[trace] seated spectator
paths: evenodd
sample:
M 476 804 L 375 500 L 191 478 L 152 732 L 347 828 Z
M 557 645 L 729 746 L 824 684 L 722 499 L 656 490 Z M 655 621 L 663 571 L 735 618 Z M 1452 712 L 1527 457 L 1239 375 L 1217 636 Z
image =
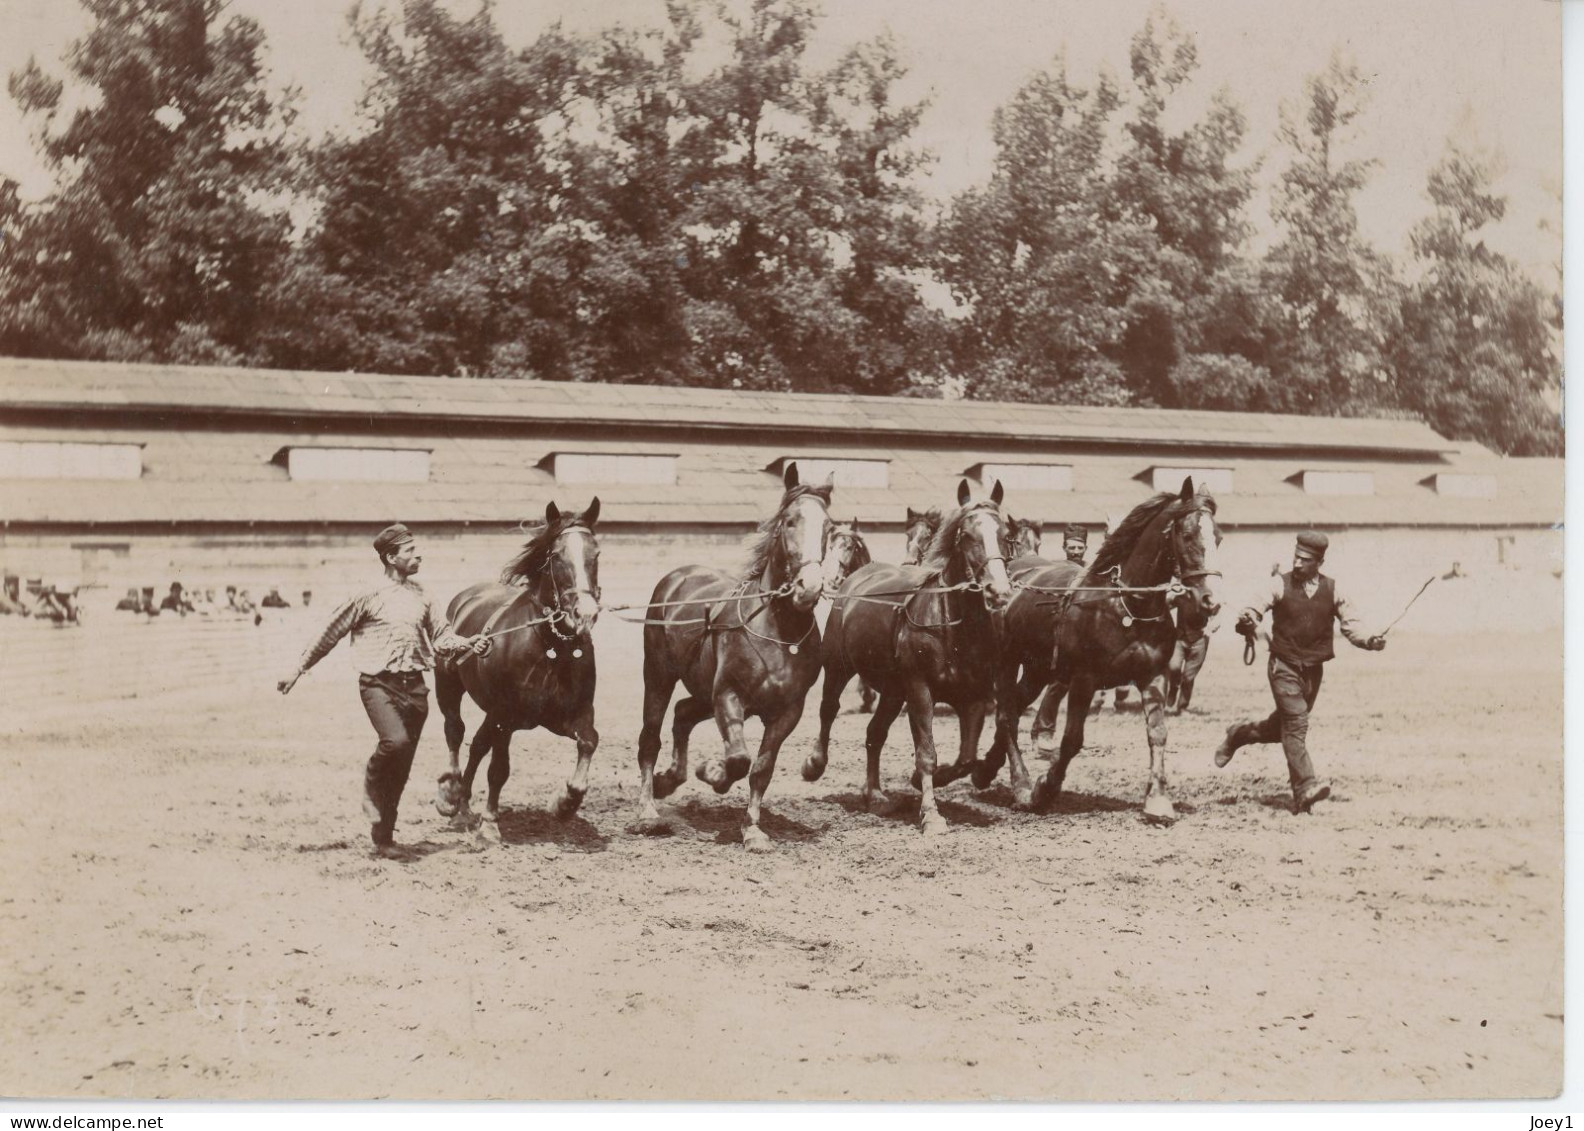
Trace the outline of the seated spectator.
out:
M 159 615 L 159 609 L 154 600 L 154 586 L 145 586 L 141 591 L 141 600 L 140 611 L 146 615 L 152 617 Z
M 0 592 L 0 615 L 8 615 L 31 616 L 31 610 L 22 599 L 20 577 L 13 575 L 4 575 L 3 592 Z
M 47 584 L 42 586 L 36 598 L 33 613 L 36 618 L 48 620 L 63 624 L 68 623 L 80 623 L 80 610 L 77 604 L 77 593 L 75 587 Z
M 261 624 L 263 618 L 251 598 L 249 590 L 243 588 L 238 595 L 234 606 L 238 611 L 251 616 L 255 625 Z
M 278 587 L 272 586 L 260 603 L 260 607 L 273 608 L 290 608 L 290 604 L 280 593 Z
M 185 596 L 180 582 L 172 582 L 169 593 L 160 603 L 159 608 L 160 612 L 172 611 L 184 616 L 189 612 L 195 611 L 193 605 Z
M 129 587 L 124 597 L 115 605 L 115 611 L 143 612 L 143 607 L 139 592 L 136 587 Z

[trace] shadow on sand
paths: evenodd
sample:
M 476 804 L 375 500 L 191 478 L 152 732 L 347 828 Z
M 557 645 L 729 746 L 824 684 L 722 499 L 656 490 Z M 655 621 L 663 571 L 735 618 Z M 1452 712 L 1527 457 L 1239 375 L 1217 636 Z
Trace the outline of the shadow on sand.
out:
M 722 805 L 695 798 L 687 798 L 673 805 L 671 824 L 674 834 L 686 836 L 690 830 L 695 837 L 721 844 L 741 844 L 744 807 L 737 805 Z M 815 828 L 792 820 L 768 808 L 761 810 L 760 828 L 775 842 L 808 842 L 817 839 L 826 831 L 824 827 Z

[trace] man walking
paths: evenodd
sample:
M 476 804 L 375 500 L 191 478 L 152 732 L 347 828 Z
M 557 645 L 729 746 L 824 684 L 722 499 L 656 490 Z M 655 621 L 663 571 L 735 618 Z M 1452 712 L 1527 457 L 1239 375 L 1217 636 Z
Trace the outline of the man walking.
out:
M 1277 575 L 1260 605 L 1246 608 L 1237 620 L 1237 632 L 1252 638 L 1265 611 L 1273 614 L 1268 675 L 1276 709 L 1266 719 L 1232 725 L 1213 757 L 1217 768 L 1226 766 L 1241 746 L 1281 741 L 1288 764 L 1296 811 L 1306 812 L 1331 794 L 1331 783 L 1315 776 L 1306 745 L 1309 716 L 1320 689 L 1324 663 L 1334 657 L 1333 622 L 1339 622 L 1343 636 L 1356 647 L 1376 652 L 1385 649 L 1384 635 L 1365 636 L 1333 579 L 1319 572 L 1329 543 L 1324 533 L 1308 531 L 1297 536 L 1291 572 Z
M 398 522 L 382 530 L 372 543 L 385 571 L 385 583 L 343 602 L 316 640 L 304 651 L 296 668 L 276 685 L 283 695 L 290 692 L 300 676 L 331 651 L 338 641 L 350 634 L 362 702 L 380 741 L 366 768 L 364 811 L 372 822 L 371 836 L 376 856 L 400 858 L 393 837 L 398 808 L 428 711 L 428 689 L 422 673 L 432 668 L 436 652 L 451 655 L 469 651 L 483 656 L 490 646 L 483 633 L 466 639 L 455 635 L 415 579 L 422 560 L 410 529 Z

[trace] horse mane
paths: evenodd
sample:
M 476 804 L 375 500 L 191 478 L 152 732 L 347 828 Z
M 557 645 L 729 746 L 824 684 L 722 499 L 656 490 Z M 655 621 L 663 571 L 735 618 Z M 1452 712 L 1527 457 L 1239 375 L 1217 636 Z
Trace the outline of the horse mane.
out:
M 918 564 L 932 574 L 944 572 L 949 563 L 958 539 L 965 516 L 980 504 L 971 502 L 968 506 L 958 508 L 945 517 Z
M 797 484 L 786 490 L 775 512 L 759 524 L 744 548 L 745 558 L 738 575 L 745 578 L 759 577 L 768 566 L 776 543 L 774 534 L 789 506 L 798 499 L 807 495 L 817 495 L 828 507 L 832 497 L 832 486 L 824 484 L 818 485 Z
M 1106 538 L 1084 576 L 1087 581 L 1101 580 L 1111 570 L 1124 565 L 1143 533 L 1159 520 L 1174 521 L 1185 513 L 1203 505 L 1214 515 L 1216 508 L 1215 500 L 1207 494 L 1196 494 L 1185 502 L 1177 492 L 1162 492 L 1137 505 Z
M 577 526 L 586 526 L 582 512 L 562 512 L 556 521 L 543 523 L 543 529 L 534 535 L 514 557 L 510 559 L 501 572 L 500 581 L 502 585 L 516 585 L 526 583 L 537 577 L 544 570 L 556 541 L 567 529 Z

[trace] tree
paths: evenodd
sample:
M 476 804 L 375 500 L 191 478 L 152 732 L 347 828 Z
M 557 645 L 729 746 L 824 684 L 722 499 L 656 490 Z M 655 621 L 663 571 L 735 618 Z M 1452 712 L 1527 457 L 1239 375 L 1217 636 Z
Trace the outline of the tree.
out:
M 48 75 L 33 59 L 9 80 L 10 95 L 35 123 L 35 144 L 55 179 L 54 191 L 39 205 L 26 208 L 9 195 L 7 233 L 0 256 L 0 352 L 17 355 L 230 363 L 248 360 L 263 311 L 259 297 L 286 251 L 289 225 L 279 202 L 285 164 L 284 132 L 291 116 L 272 103 L 264 88 L 262 31 L 252 20 L 235 16 L 221 23 L 224 0 L 83 0 L 94 25 L 67 55 L 71 78 L 96 92 L 98 98 L 67 114 L 65 81 Z
M 1121 368 L 1111 355 L 1125 330 L 1124 305 L 1153 252 L 1152 236 L 1142 223 L 1117 214 L 1103 166 L 1105 139 L 1120 100 L 1113 81 L 1104 74 L 1091 91 L 1070 82 L 1064 59 L 1031 78 L 993 117 L 996 163 L 988 186 L 967 191 L 955 200 L 940 233 L 940 275 L 971 314 L 956 325 L 953 348 L 956 367 L 973 397 L 1070 403 L 1128 403 L 1132 396 Z
M 1291 151 L 1291 160 L 1279 178 L 1272 213 L 1284 235 L 1268 256 L 1269 280 L 1283 307 L 1283 324 L 1273 368 L 1270 409 L 1330 416 L 1378 407 L 1384 392 L 1379 383 L 1379 329 L 1372 322 L 1372 311 L 1385 306 L 1377 300 L 1391 288 L 1388 265 L 1359 235 L 1354 199 L 1377 162 L 1343 156 L 1353 128 L 1367 105 L 1363 76 L 1354 64 L 1335 53 L 1325 71 L 1306 80 L 1304 101 L 1299 109 L 1283 105 L 1278 137 Z
M 1495 160 L 1474 150 L 1450 144 L 1427 180 L 1433 212 L 1414 227 L 1410 240 L 1419 277 L 1403 291 L 1399 333 L 1392 338 L 1390 358 L 1398 400 L 1445 436 L 1478 441 L 1508 455 L 1562 455 L 1563 441 L 1560 418 L 1561 375 L 1556 350 L 1560 329 L 1560 308 L 1556 300 L 1481 238 L 1483 228 L 1504 218 L 1507 199 L 1494 191 Z

